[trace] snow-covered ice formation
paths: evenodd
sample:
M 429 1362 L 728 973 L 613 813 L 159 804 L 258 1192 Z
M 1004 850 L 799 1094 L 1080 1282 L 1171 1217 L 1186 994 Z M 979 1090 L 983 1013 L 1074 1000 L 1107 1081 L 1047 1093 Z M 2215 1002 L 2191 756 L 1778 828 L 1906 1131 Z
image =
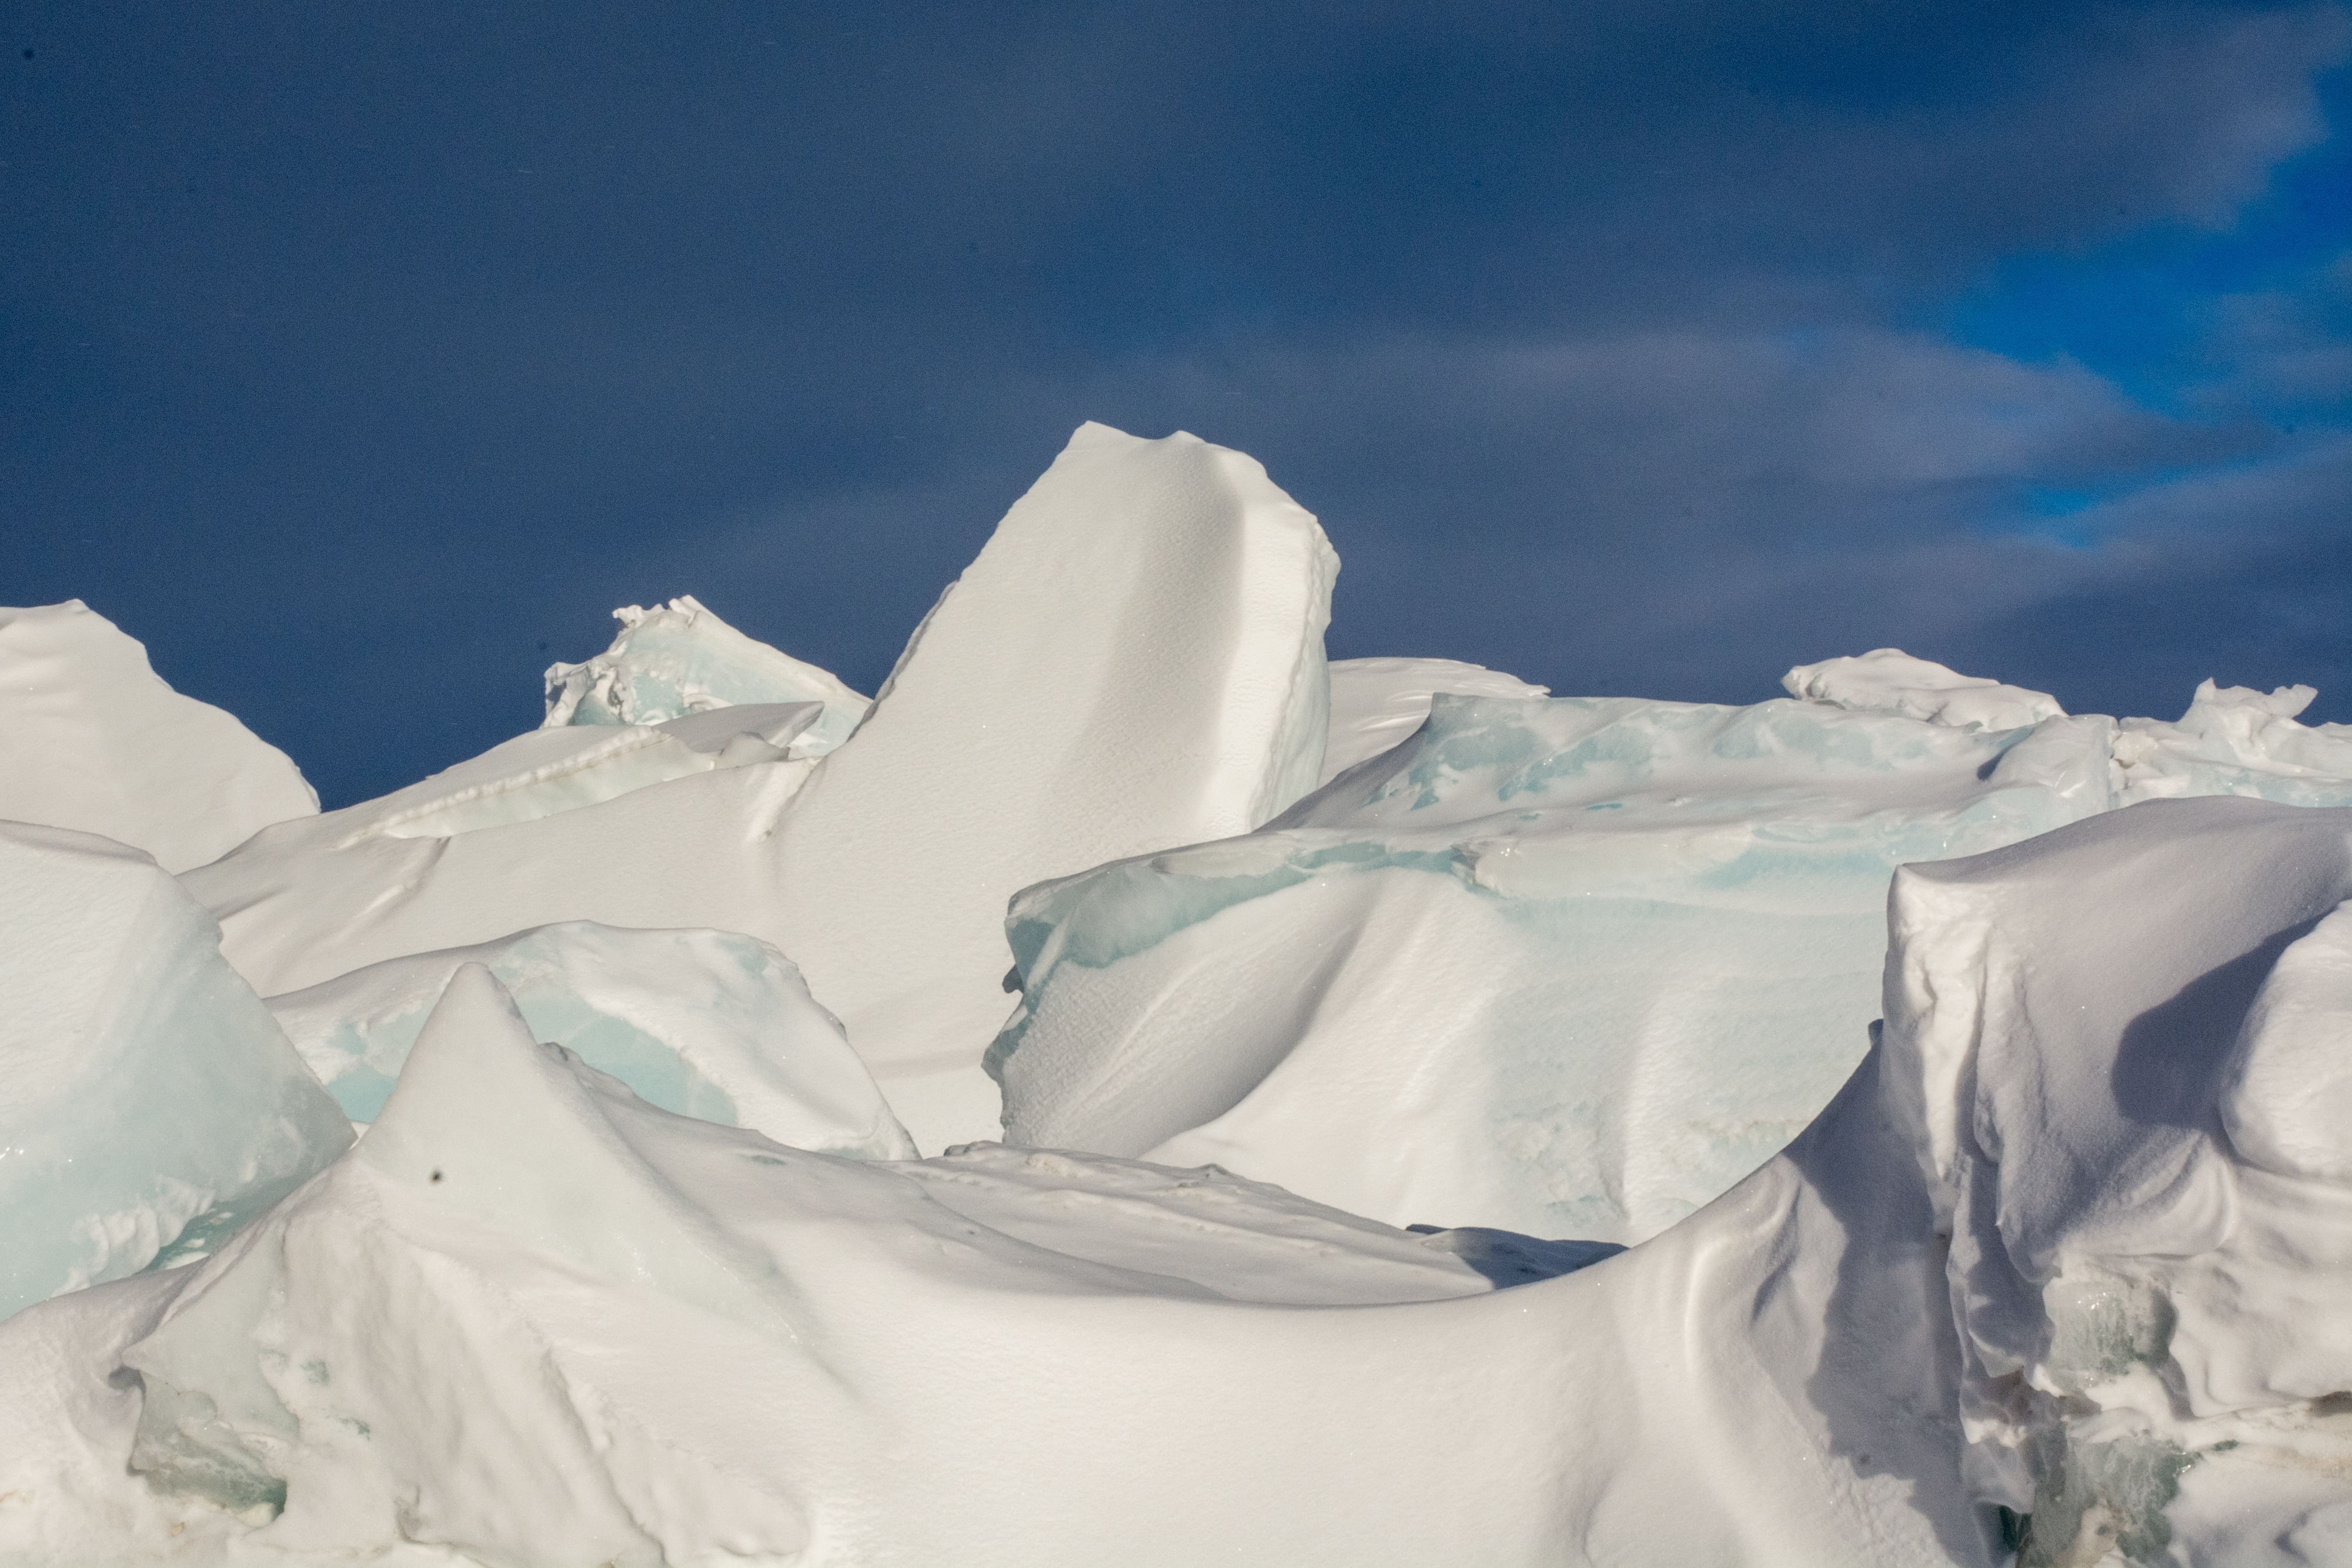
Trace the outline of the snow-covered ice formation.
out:
M 223 922 L 226 952 L 266 995 L 299 988 L 390 956 L 467 946 L 563 920 L 740 931 L 770 941 L 791 957 L 873 1071 L 904 1124 L 926 1149 L 998 1131 L 997 1094 L 979 1059 L 1006 1009 L 1004 903 L 1021 886 L 1147 849 L 1244 832 L 1310 789 L 1321 762 L 1328 705 L 1322 639 L 1337 562 L 1318 527 L 1248 458 L 1182 434 L 1147 442 L 1094 424 L 1082 429 L 918 629 L 875 706 L 847 742 L 815 761 L 689 762 L 652 727 L 569 726 L 535 732 L 386 800 L 269 831 L 187 881 Z
M 608 654 L 551 672 L 550 726 L 375 802 L 274 823 L 177 884 L 136 850 L 49 826 L 0 829 L 0 1563 L 385 1565 L 1433 1564 L 2278 1568 L 2352 1558 L 2352 727 L 2299 724 L 2310 690 L 2203 687 L 2178 722 L 2065 716 L 2053 698 L 1885 650 L 1790 671 L 1788 698 L 1748 707 L 1576 697 L 1444 660 L 1322 661 L 1333 559 L 1318 527 L 1240 454 L 1086 427 L 922 625 L 874 705 L 683 601 L 629 612 Z M 1011 1141 L 912 1154 L 996 1125 L 989 1039 Z M 73 700 L 122 734 L 103 681 Z
M 146 853 L 90 833 L 0 821 L 0 1316 L 56 1293 L 141 1270 L 169 1251 L 189 1256 L 263 1211 L 350 1145 L 351 1130 L 248 987 L 220 956 L 214 922 Z
M 1813 1117 L 1857 1063 L 1877 1004 L 1886 878 L 1903 862 L 1965 854 L 2046 831 L 2110 805 L 2109 721 L 2063 716 L 1996 731 L 1832 703 L 1781 699 L 1746 708 L 1620 699 L 1465 698 L 1439 695 L 1423 727 L 1252 835 L 1111 863 L 1022 894 L 1010 918 L 1024 1001 L 992 1051 L 1012 1142 L 1082 1147 L 1180 1165 L 1211 1162 L 1390 1222 L 1488 1223 L 1533 1233 L 1637 1241 L 1678 1220 L 1751 1171 Z
M 317 812 L 319 800 L 290 759 L 220 709 L 179 695 L 152 671 L 143 646 L 77 600 L 43 607 L 0 609 L 0 818 L 92 831 L 149 852 L 169 872 L 210 862 L 268 824 Z
M 871 704 L 832 674 L 746 636 L 688 595 L 650 610 L 632 605 L 613 612 L 622 627 L 610 649 L 581 664 L 555 664 L 546 673 L 547 728 L 576 725 L 651 726 L 732 706 L 817 703 L 822 710 L 793 737 L 793 756 L 814 758 L 838 746 L 856 727 Z
M 794 967 L 772 947 L 752 937 L 713 930 L 628 930 L 575 921 L 533 929 L 492 943 L 383 961 L 303 990 L 268 999 L 268 1007 L 304 1060 L 353 1121 L 373 1122 L 390 1092 L 418 1032 L 453 973 L 467 962 L 485 966 L 509 991 L 536 1040 L 562 1046 L 660 1109 L 726 1125 L 744 1126 L 794 1147 L 877 1158 L 911 1157 L 915 1150 L 833 1017 L 814 1002 Z

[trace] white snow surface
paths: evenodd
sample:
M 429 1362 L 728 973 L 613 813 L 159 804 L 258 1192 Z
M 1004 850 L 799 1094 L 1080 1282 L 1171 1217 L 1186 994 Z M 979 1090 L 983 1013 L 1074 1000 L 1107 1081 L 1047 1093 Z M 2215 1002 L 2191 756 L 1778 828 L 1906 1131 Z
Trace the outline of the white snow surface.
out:
M 686 763 L 647 727 L 571 726 L 527 735 L 424 784 L 298 829 L 276 829 L 187 880 L 223 922 L 226 953 L 265 994 L 296 989 L 391 956 L 471 945 L 562 920 L 734 930 L 767 939 L 799 965 L 818 1001 L 837 1016 L 918 1144 L 929 1149 L 998 1131 L 998 1096 L 979 1059 L 1006 1011 L 1004 904 L 1020 887 L 1141 851 L 1244 831 L 1293 802 L 1318 777 L 1328 716 L 1322 637 L 1337 562 L 1318 527 L 1248 458 L 1184 434 L 1147 442 L 1091 423 L 1081 430 L 919 628 L 872 711 L 849 741 L 820 758 L 647 776 Z
M 579 922 L 540 927 L 489 944 L 390 959 L 267 1003 L 305 1061 L 355 1122 L 373 1122 L 391 1091 L 417 1033 L 454 973 L 465 963 L 482 964 L 506 988 L 537 1040 L 561 1045 L 663 1110 L 723 1124 L 748 1127 L 791 1146 L 875 1158 L 912 1158 L 914 1148 L 832 1016 L 814 1002 L 795 967 L 765 942 L 734 933 L 703 930 L 628 930 Z
M 270 823 L 317 812 L 319 800 L 291 760 L 220 708 L 179 695 L 152 671 L 144 646 L 77 600 L 42 607 L 0 609 L 0 818 L 92 831 L 149 852 L 169 872 L 211 861 Z
M 651 609 L 631 605 L 612 612 L 623 625 L 609 650 L 580 664 L 555 664 L 546 673 L 546 728 L 575 725 L 650 726 L 733 706 L 815 703 L 822 708 L 793 740 L 793 757 L 816 757 L 842 743 L 863 718 L 871 703 L 830 673 L 744 635 L 688 595 Z
M 456 974 L 380 1120 L 354 1150 L 205 1265 L 51 1301 L 0 1327 L 0 1548 L 12 1562 L 391 1563 L 939 1564 L 1586 1563 L 1784 1563 L 1826 1568 L 1990 1562 L 1983 1528 L 1960 1496 L 1944 1322 L 1924 1310 L 1933 1240 L 1922 1185 L 1864 1077 L 1810 1140 L 1666 1239 L 1564 1276 L 1497 1292 L 1444 1246 L 1215 1174 L 987 1145 L 915 1165 L 843 1161 L 657 1112 L 530 1031 L 483 968 Z
M 0 825 L 0 1317 L 56 1293 L 143 1270 L 169 1250 L 186 1256 L 257 1214 L 341 1153 L 352 1132 L 248 987 L 219 956 L 215 923 L 147 854 L 96 835 L 5 821 Z
M 1407 740 L 1428 716 L 1433 695 L 1527 698 L 1547 696 L 1549 689 L 1475 664 L 1444 659 L 1381 657 L 1335 661 L 1329 664 L 1330 717 L 1318 789 L 1342 772 Z

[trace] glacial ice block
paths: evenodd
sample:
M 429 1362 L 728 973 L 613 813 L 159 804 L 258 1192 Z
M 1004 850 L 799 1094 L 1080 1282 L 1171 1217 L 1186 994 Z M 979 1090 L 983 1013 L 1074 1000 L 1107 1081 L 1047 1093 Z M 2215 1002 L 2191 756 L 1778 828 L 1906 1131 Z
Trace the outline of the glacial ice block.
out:
M 56 1293 L 142 1270 L 165 1253 L 193 1254 L 273 1202 L 349 1145 L 352 1131 L 247 985 L 220 956 L 215 923 L 147 854 L 94 835 L 23 823 L 0 826 L 0 1316 Z
M 1817 1113 L 1861 1058 L 1878 1004 L 1886 881 L 1896 864 L 1996 847 L 2107 807 L 2109 720 L 2058 718 L 2000 732 L 1787 699 L 1740 708 L 1618 699 L 1475 699 L 1439 695 L 1422 730 L 1250 836 L 1139 857 L 1025 891 L 1008 921 L 1024 999 L 990 1055 L 1004 1088 L 1008 1141 L 1229 1168 L 1391 1223 L 1491 1224 L 1530 1234 L 1639 1241 L 1689 1213 L 1767 1159 Z
M 223 923 L 229 956 L 267 995 L 299 988 L 387 957 L 475 944 L 558 921 L 740 931 L 771 942 L 801 967 L 818 1002 L 835 1014 L 916 1141 L 929 1148 L 999 1131 L 997 1092 L 978 1062 L 1007 1009 L 1003 911 L 1019 887 L 1142 850 L 1247 831 L 1312 786 L 1325 745 L 1328 687 L 1321 643 L 1336 562 L 1318 526 L 1245 457 L 1185 435 L 1145 442 L 1090 424 L 1023 500 L 920 626 L 873 710 L 848 742 L 817 760 L 758 761 L 667 779 L 532 819 L 468 826 L 451 818 L 568 783 L 586 745 L 634 746 L 653 729 L 577 725 L 534 732 L 479 759 L 489 778 L 442 776 L 307 831 L 274 830 L 189 881 Z M 595 766 L 634 768 L 635 750 Z
M 356 1149 L 200 1267 L 48 1302 L 0 1327 L 0 1553 L 82 1563 L 171 1554 L 322 1568 L 388 1552 L 442 1552 L 486 1562 L 717 1563 L 838 1558 L 872 1568 L 997 1561 L 1060 1568 L 1132 1563 L 1344 1563 L 1360 1568 L 1586 1562 L 1880 1568 L 1994 1561 L 1958 1487 L 1948 1320 L 1932 1312 L 1933 1231 L 1920 1177 L 1888 1132 L 1869 1071 L 1790 1152 L 1667 1237 L 1561 1277 L 1496 1291 L 1450 1249 L 1213 1172 L 989 1145 L 907 1166 L 842 1160 L 658 1112 L 530 1032 L 485 969 L 457 970 L 376 1124 Z
M 0 609 L 0 818 L 96 832 L 150 852 L 169 872 L 210 862 L 269 823 L 317 813 L 318 798 L 286 755 L 259 739 L 227 712 L 174 693 L 150 667 L 144 647 L 78 601 L 37 608 Z
M 622 627 L 609 650 L 580 664 L 555 664 L 546 673 L 547 727 L 614 725 L 650 726 L 736 706 L 817 703 L 822 711 L 794 739 L 793 756 L 815 757 L 836 747 L 856 727 L 871 703 L 829 672 L 790 656 L 736 630 L 689 595 L 650 609 L 632 605 L 613 612 Z
M 484 965 L 510 993 L 536 1040 L 563 1046 L 662 1110 L 751 1129 L 791 1146 L 877 1158 L 911 1158 L 914 1149 L 832 1016 L 814 1002 L 793 965 L 757 938 L 713 930 L 629 930 L 577 921 L 537 928 L 496 942 L 387 960 L 267 1003 L 289 1038 L 350 1117 L 365 1123 L 375 1119 L 425 1018 L 459 966 Z
M 1991 854 L 1904 869 L 1893 886 L 1885 1036 L 1888 1081 L 1948 1241 L 1948 1296 L 1958 1317 L 1967 1478 L 1977 1500 L 2026 1516 L 2024 1568 L 2095 1560 L 2239 1563 L 2337 1561 L 2352 1479 L 2352 1178 L 2343 1061 L 2352 1040 L 2352 811 L 2212 798 L 2143 803 Z

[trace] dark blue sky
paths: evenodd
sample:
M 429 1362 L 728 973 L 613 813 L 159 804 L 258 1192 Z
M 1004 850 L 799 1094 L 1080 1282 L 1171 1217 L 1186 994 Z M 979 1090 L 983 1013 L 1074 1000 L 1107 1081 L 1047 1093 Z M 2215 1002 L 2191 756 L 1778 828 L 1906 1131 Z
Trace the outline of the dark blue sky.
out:
M 2073 709 L 2177 716 L 2196 680 L 2320 685 L 2312 718 L 2352 719 L 2352 19 L 2343 5 L 1647 4 L 628 6 L 565 5 L 11 5 L 0 80 L 0 603 L 82 597 L 147 643 L 160 672 L 290 750 L 332 805 L 389 788 L 536 722 L 541 667 L 603 647 L 611 606 L 692 591 L 735 623 L 871 690 L 921 612 L 1083 418 L 1155 435 L 1179 426 L 1251 452 L 1324 523 L 1344 558 L 1332 652 L 1466 657 L 1573 692 L 1755 701 L 1790 664 L 1887 644 L 2054 693 Z

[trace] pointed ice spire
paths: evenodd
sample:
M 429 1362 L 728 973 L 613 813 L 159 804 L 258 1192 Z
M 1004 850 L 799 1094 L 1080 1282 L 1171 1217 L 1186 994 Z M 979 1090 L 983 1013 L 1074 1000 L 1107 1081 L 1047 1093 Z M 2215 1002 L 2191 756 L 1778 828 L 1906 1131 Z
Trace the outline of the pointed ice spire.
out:
M 485 965 L 468 962 L 457 969 L 413 1048 L 383 1112 L 352 1156 L 388 1176 L 473 1213 L 533 1246 L 614 1280 L 636 1281 L 740 1321 L 779 1330 L 783 1326 L 746 1274 L 766 1272 L 638 1155 L 628 1133 L 658 1134 L 667 1117 L 559 1047 L 537 1042 L 509 994 Z

